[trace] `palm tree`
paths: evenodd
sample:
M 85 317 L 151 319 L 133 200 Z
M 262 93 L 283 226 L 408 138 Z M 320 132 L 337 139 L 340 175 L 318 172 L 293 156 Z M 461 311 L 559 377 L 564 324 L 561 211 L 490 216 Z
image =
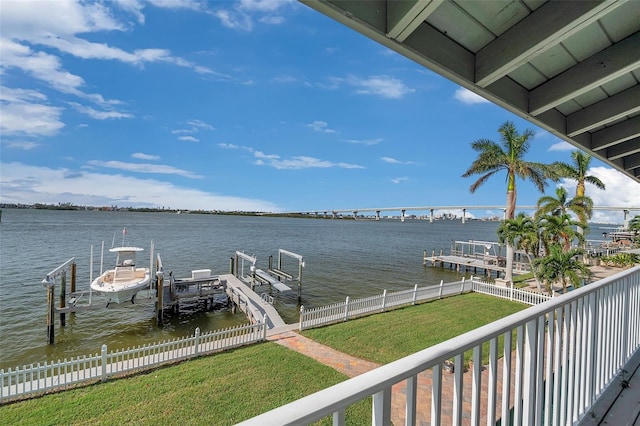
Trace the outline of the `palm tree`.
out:
M 640 234 L 640 215 L 636 215 L 629 223 L 629 230 L 635 233 L 636 235 Z
M 605 190 L 605 185 L 601 180 L 595 176 L 587 174 L 592 157 L 591 155 L 578 150 L 572 152 L 573 165 L 565 163 L 559 162 L 554 163 L 553 166 L 559 176 L 573 180 L 577 182 L 575 197 L 585 197 L 585 183 L 590 183 L 600 189 Z
M 507 172 L 507 198 L 505 219 L 514 219 L 516 204 L 516 177 L 527 179 L 533 183 L 540 192 L 544 192 L 547 177 L 556 180 L 556 175 L 551 166 L 545 164 L 525 161 L 523 157 L 529 151 L 530 141 L 534 135 L 533 130 L 527 129 L 523 133 L 519 133 L 514 123 L 507 120 L 498 130 L 501 137 L 501 144 L 487 139 L 476 140 L 472 144 L 472 149 L 478 152 L 478 157 L 462 177 L 468 177 L 475 174 L 483 175 L 470 187 L 470 193 L 474 192 L 492 176 L 502 171 Z M 507 242 L 507 262 L 505 279 L 512 282 L 513 254 L 513 246 Z
M 573 220 L 569 214 L 559 214 L 557 215 L 547 215 L 539 217 L 540 232 L 542 243 L 545 249 L 545 253 L 549 253 L 549 249 L 551 245 L 556 244 L 561 246 L 566 253 L 571 249 L 571 244 L 576 238 L 580 244 L 584 241 L 584 236 L 582 232 L 578 232 L 573 228 L 583 229 L 584 224 Z
M 544 282 L 549 292 L 552 290 L 552 284 L 559 282 L 562 284 L 563 292 L 566 292 L 567 284 L 572 284 L 575 288 L 581 286 L 583 282 L 589 279 L 591 272 L 587 266 L 576 258 L 583 253 L 583 249 L 576 249 L 564 251 L 560 245 L 556 244 L 551 244 L 545 257 L 534 259 L 534 273 L 538 278 Z
M 587 174 L 589 167 L 592 158 L 590 154 L 577 150 L 572 152 L 573 165 L 561 162 L 554 163 L 553 166 L 558 176 L 562 178 L 567 178 L 576 181 L 576 187 L 575 198 L 576 202 L 590 202 L 588 217 L 584 218 L 579 216 L 581 222 L 586 226 L 587 220 L 591 218 L 591 210 L 594 204 L 589 197 L 585 197 L 585 184 L 588 182 L 600 189 L 605 190 L 605 185 L 600 179 L 595 176 Z M 581 232 L 580 228 L 577 232 Z
M 592 214 L 593 202 L 589 197 L 583 196 L 577 196 L 572 199 L 568 199 L 568 191 L 563 187 L 556 187 L 556 197 L 545 195 L 538 200 L 537 207 L 536 216 L 540 216 L 548 214 L 557 215 L 561 215 L 565 214 L 569 211 L 573 212 L 578 218 L 581 224 L 585 225 Z
M 528 262 L 533 272 L 533 263 L 531 255 L 534 254 L 534 258 L 538 252 L 539 244 L 539 234 L 537 224 L 533 218 L 523 213 L 519 213 L 514 219 L 508 219 L 502 222 L 497 231 L 500 244 L 508 242 L 518 250 L 524 250 L 527 256 Z M 539 292 L 542 292 L 540 281 L 534 274 L 535 281 Z

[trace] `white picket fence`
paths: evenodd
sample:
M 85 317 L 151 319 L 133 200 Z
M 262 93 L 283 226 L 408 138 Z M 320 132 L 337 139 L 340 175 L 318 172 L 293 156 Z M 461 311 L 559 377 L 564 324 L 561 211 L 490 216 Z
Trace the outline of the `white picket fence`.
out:
M 385 289 L 382 295 L 352 300 L 347 296 L 344 302 L 306 310 L 302 305 L 300 312 L 299 330 L 307 329 L 351 319 L 399 307 L 459 294 L 466 292 L 471 292 L 473 288 L 472 280 L 463 280 L 446 284 L 442 282 L 437 286 L 428 286 L 419 288 L 416 284 L 413 289 L 388 293 Z
M 300 310 L 299 331 L 343 321 L 408 305 L 460 294 L 467 292 L 476 292 L 530 305 L 535 305 L 550 299 L 551 296 L 527 290 L 499 286 L 485 282 L 476 277 L 472 277 L 469 279 L 445 284 L 442 282 L 437 286 L 418 287 L 417 285 L 412 289 L 389 293 L 385 290 L 381 295 L 352 300 L 347 296 L 344 302 L 306 310 L 303 305 Z
M 509 287 L 499 286 L 485 282 L 474 277 L 470 277 L 473 284 L 473 291 L 480 293 L 497 297 L 530 305 L 536 305 L 552 298 L 552 296 L 528 290 Z
M 0 370 L 0 404 L 30 394 L 43 392 L 85 382 L 104 381 L 111 377 L 151 368 L 165 363 L 178 361 L 266 340 L 267 325 L 265 317 L 265 322 L 234 327 L 201 334 L 198 327 L 194 335 L 177 339 L 115 351 L 108 353 L 107 345 L 103 345 L 99 354 L 78 357 L 74 359 L 19 367 L 15 369 Z

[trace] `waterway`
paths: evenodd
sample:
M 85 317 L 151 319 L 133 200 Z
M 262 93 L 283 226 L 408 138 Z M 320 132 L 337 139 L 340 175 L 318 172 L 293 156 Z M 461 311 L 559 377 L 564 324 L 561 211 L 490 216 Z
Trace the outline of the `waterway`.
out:
M 232 314 L 229 310 L 207 311 L 186 309 L 173 316 L 161 327 L 156 326 L 153 302 L 145 291 L 140 292 L 136 304 L 112 305 L 108 308 L 68 315 L 66 327 L 61 327 L 56 317 L 55 345 L 46 345 L 46 291 L 41 283 L 47 273 L 73 256 L 77 264 L 78 290 L 89 290 L 91 246 L 94 252 L 94 277 L 99 273 L 101 244 L 104 240 L 105 248 L 122 244 L 122 229 L 126 226 L 125 244 L 147 248 L 139 257 L 138 265 L 148 266 L 150 241 L 162 258 L 166 271 L 172 271 L 175 277 L 189 277 L 194 269 L 211 269 L 214 274 L 229 273 L 229 261 L 237 249 L 258 258 L 258 267 L 266 270 L 270 254 L 277 262 L 278 248 L 304 255 L 305 263 L 302 278 L 302 304 L 306 307 L 315 307 L 343 301 L 347 295 L 354 298 L 380 294 L 386 289 L 390 291 L 454 281 L 460 277 L 454 270 L 422 266 L 423 250 L 449 251 L 453 240 L 472 240 L 495 241 L 498 222 L 468 221 L 464 225 L 460 221 L 396 220 L 379 220 L 302 219 L 219 215 L 90 211 L 58 211 L 26 209 L 4 209 L 0 226 L 0 369 L 100 352 L 101 344 L 107 344 L 109 350 L 136 346 L 192 334 L 197 326 L 203 331 L 215 330 L 246 323 L 246 318 L 240 313 Z M 299 308 L 296 291 L 276 294 L 275 307 L 287 323 L 297 323 Z M 297 261 L 285 257 L 284 270 L 297 276 Z M 110 268 L 114 260 L 107 251 L 104 266 Z M 101 298 L 94 295 L 94 302 Z

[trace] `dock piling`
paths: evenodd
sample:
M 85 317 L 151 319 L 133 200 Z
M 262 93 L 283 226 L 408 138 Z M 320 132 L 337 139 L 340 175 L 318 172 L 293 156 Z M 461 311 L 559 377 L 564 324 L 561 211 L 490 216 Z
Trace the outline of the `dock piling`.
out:
M 157 298 L 156 305 L 156 321 L 158 326 L 161 326 L 163 322 L 163 291 L 164 293 L 163 277 L 164 273 L 161 271 L 157 271 L 156 276 L 157 283 L 156 288 L 156 294 Z
M 47 298 L 48 302 L 47 319 L 47 344 L 54 344 L 54 331 L 55 309 L 55 282 L 47 288 Z
M 62 271 L 60 278 L 60 296 L 59 307 L 62 309 L 66 307 L 66 271 Z M 60 314 L 60 324 L 63 328 L 66 324 L 66 315 L 63 311 Z

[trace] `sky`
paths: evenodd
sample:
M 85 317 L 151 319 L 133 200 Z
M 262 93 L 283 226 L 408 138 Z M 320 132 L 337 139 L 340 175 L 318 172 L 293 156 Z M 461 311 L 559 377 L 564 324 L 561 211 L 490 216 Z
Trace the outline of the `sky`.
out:
M 413 206 L 505 205 L 506 177 L 498 173 L 471 195 L 468 188 L 478 177 L 461 177 L 477 156 L 470 143 L 481 138 L 499 142 L 498 127 L 510 120 L 522 131 L 529 128 L 536 132 L 526 159 L 539 162 L 570 161 L 573 147 L 547 132 L 296 1 L 243 0 L 238 2 L 170 0 L 51 1 L 1 0 L 0 11 L 0 203 L 69 203 L 92 206 L 148 207 L 172 209 L 281 212 Z M 606 183 L 606 192 L 588 185 L 587 192 L 597 206 L 640 206 L 640 185 L 594 158 L 589 172 Z M 533 206 L 542 195 L 529 181 L 517 181 L 517 204 Z M 622 223 L 622 213 L 594 212 L 594 221 Z M 558 184 L 573 194 L 576 184 L 565 180 L 549 184 L 545 193 L 553 195 Z M 467 214 L 472 217 L 502 215 L 500 211 L 474 210 Z

